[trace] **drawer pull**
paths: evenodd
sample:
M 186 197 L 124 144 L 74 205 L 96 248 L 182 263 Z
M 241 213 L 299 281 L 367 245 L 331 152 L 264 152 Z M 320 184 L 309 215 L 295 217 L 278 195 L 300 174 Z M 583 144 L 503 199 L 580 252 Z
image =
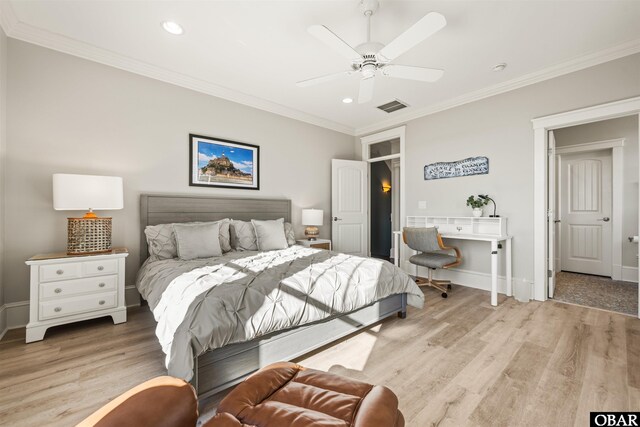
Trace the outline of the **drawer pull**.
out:
M 55 312 L 59 312 L 63 309 L 60 307 L 55 307 L 54 310 Z
M 60 275 L 64 274 L 64 270 L 60 269 L 59 268 L 56 272 L 56 274 Z
M 103 271 L 104 269 L 105 268 L 101 265 L 97 267 L 98 271 Z
M 99 287 L 102 287 L 100 288 L 105 287 L 105 283 L 99 283 Z
M 100 300 L 99 303 L 99 305 L 104 305 L 105 304 L 105 300 Z
M 61 293 L 62 291 L 62 289 L 61 288 L 57 288 L 53 291 L 56 293 Z

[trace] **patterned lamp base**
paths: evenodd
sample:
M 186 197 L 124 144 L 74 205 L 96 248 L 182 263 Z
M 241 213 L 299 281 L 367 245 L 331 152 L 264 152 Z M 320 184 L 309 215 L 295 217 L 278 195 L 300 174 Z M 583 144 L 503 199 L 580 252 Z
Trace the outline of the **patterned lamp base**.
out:
M 112 218 L 97 217 L 95 218 L 68 218 L 68 239 L 67 254 L 72 255 L 101 253 L 111 251 L 112 247 L 111 239 L 112 233 Z
M 318 235 L 319 235 L 319 231 L 318 227 L 314 226 L 307 226 L 305 229 L 305 235 L 309 241 L 313 241 L 316 240 Z

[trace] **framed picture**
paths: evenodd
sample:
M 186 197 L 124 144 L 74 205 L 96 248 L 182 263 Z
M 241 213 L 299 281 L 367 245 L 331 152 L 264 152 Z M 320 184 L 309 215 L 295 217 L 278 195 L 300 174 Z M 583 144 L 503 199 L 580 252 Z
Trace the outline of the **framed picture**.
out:
M 233 188 L 259 190 L 259 146 L 222 139 L 190 134 L 189 138 L 190 152 L 190 171 L 189 186 Z

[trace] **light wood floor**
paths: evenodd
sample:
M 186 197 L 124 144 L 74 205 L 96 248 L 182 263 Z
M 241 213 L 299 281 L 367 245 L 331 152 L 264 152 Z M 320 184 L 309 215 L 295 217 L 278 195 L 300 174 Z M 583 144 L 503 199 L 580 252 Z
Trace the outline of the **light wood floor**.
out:
M 617 411 L 640 410 L 640 320 L 622 315 L 554 302 L 522 304 L 502 297 L 499 308 L 490 307 L 488 293 L 456 286 L 448 299 L 441 299 L 437 292 L 426 289 L 428 306 L 423 310 L 412 309 L 404 320 L 394 318 L 299 360 L 304 365 L 387 386 L 397 394 L 408 426 L 588 426 L 589 411 L 600 410 Z M 68 426 L 74 424 L 117 395 L 145 380 L 164 373 L 162 353 L 154 335 L 155 322 L 146 306 L 130 310 L 128 323 L 115 326 L 105 319 L 50 329 L 44 341 L 25 345 L 23 330 L 10 331 L 0 343 L 0 426 Z M 208 400 L 203 409 L 205 417 L 213 412 L 218 397 Z

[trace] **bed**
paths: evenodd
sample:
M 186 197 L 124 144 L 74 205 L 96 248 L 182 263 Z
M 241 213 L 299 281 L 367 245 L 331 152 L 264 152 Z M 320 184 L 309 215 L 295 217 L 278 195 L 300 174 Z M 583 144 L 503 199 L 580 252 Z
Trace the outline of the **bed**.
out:
M 291 201 L 281 199 L 244 199 L 220 197 L 183 196 L 146 194 L 141 196 L 141 268 L 137 285 L 142 295 L 149 303 L 158 322 L 157 334 L 166 353 L 169 373 L 190 380 L 201 398 L 232 386 L 262 367 L 276 361 L 293 359 L 393 315 L 405 317 L 408 302 L 421 307 L 423 295 L 415 284 L 407 282 L 405 274 L 389 263 L 297 246 L 282 250 L 259 253 L 228 253 L 217 259 L 187 261 L 171 260 L 146 262 L 148 252 L 144 228 L 150 225 L 202 221 L 215 221 L 227 218 L 247 221 L 251 219 L 268 220 L 282 218 L 289 223 L 291 219 Z M 282 314 L 276 325 L 254 327 L 256 314 L 251 312 L 252 319 L 242 318 L 229 300 L 242 280 L 222 284 L 225 269 L 243 270 L 242 276 L 252 276 L 245 281 L 254 289 L 278 282 L 278 290 L 285 290 L 278 298 L 294 303 L 306 298 L 303 313 L 319 312 L 327 318 L 298 319 L 300 312 Z M 295 280 L 308 283 L 310 272 L 322 267 L 321 279 L 313 280 L 314 286 L 330 286 L 332 274 L 349 274 L 348 281 L 358 283 L 367 283 L 366 276 L 372 268 L 364 268 L 371 262 L 384 285 L 362 293 L 362 297 L 354 298 L 336 291 L 331 303 L 319 302 L 297 291 Z M 209 317 L 227 315 L 235 319 L 236 330 L 216 342 L 217 333 L 207 330 L 225 321 Z M 196 291 L 205 274 L 208 281 L 221 280 L 205 292 Z M 181 313 L 180 321 L 169 321 L 158 312 Z M 300 325 L 286 322 L 290 316 L 304 322 Z M 204 344 L 200 342 L 208 333 L 213 337 Z M 189 292 L 193 293 L 193 299 L 179 298 Z M 184 335 L 184 324 L 188 324 L 188 335 Z M 344 311 L 333 312 L 334 304 Z M 225 307 L 232 307 L 229 314 L 225 312 Z M 249 334 L 245 329 L 257 329 Z

